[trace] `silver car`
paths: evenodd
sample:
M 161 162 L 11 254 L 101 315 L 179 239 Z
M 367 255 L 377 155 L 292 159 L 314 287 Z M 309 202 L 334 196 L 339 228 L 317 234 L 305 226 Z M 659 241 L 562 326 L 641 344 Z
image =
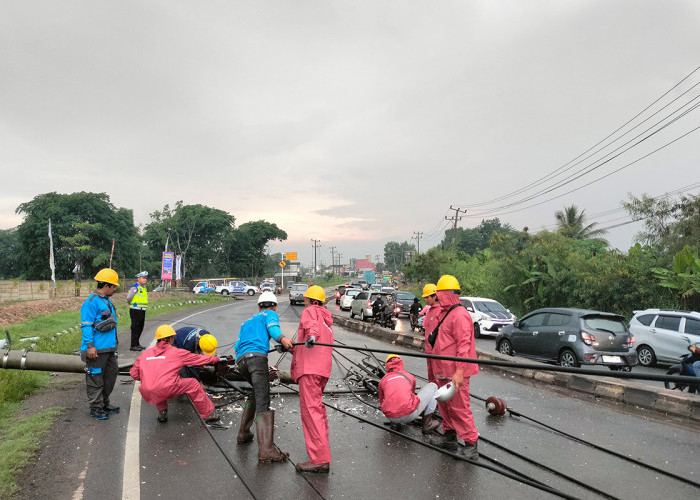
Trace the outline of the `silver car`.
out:
M 304 303 L 304 295 L 309 285 L 296 283 L 292 285 L 292 286 L 289 292 L 289 300 L 292 305 L 298 303 Z
M 639 363 L 644 366 L 654 366 L 657 362 L 678 363 L 680 356 L 688 353 L 687 346 L 700 341 L 700 313 L 696 312 L 653 309 L 636 311 L 629 325 L 630 332 L 634 335 L 636 344 Z
M 385 303 L 394 304 L 394 295 L 380 292 L 368 291 L 361 291 L 354 299 L 351 304 L 350 313 L 350 317 L 353 318 L 357 315 L 363 321 L 373 316 L 372 305 L 379 296 L 381 295 Z

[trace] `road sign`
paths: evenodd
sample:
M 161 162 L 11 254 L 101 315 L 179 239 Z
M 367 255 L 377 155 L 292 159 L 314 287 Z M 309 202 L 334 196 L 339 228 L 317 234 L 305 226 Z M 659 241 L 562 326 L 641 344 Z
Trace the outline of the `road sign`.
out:
M 279 264 L 280 267 L 283 268 L 284 268 L 285 265 L 286 267 L 286 262 L 282 261 L 280 261 Z
M 298 260 L 297 259 L 297 252 L 288 252 L 286 253 L 285 254 L 285 260 L 294 261 Z

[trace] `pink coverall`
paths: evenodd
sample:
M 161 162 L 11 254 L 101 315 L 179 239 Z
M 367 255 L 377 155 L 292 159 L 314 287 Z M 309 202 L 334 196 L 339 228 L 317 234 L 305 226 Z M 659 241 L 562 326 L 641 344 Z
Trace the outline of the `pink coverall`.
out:
M 389 418 L 401 417 L 412 414 L 419 406 L 420 400 L 414 392 L 416 383 L 413 375 L 405 371 L 403 359 L 395 357 L 386 362 L 387 373 L 380 381 L 378 389 L 378 395 L 382 412 Z
M 332 357 L 332 347 L 316 346 L 310 348 L 300 345 L 293 347 L 293 357 L 291 367 L 291 376 L 299 384 L 300 398 L 300 409 L 307 452 L 313 464 L 325 464 L 331 462 L 331 457 L 329 439 L 329 429 L 326 409 L 322 401 L 322 394 L 331 373 Z M 298 333 L 297 342 L 304 342 L 310 337 L 314 335 L 316 342 L 332 344 L 334 340 L 332 326 L 333 321 L 330 311 L 323 306 L 313 305 L 305 308 L 301 315 Z
M 217 363 L 220 359 L 215 356 L 193 354 L 186 350 L 177 348 L 161 340 L 152 348 L 144 350 L 134 363 L 130 371 L 132 378 L 142 381 L 139 389 L 143 397 L 148 403 L 156 405 L 158 412 L 168 408 L 167 400 L 185 394 L 189 397 L 199 414 L 204 418 L 209 416 L 214 410 L 214 405 L 206 394 L 198 380 L 191 378 L 181 378 L 177 373 L 185 366 L 200 366 Z
M 448 291 L 437 291 L 439 302 L 430 309 L 424 323 L 426 340 L 425 345 L 426 353 L 446 356 L 476 358 L 473 322 L 467 310 L 460 306 L 451 311 L 440 326 L 435 345 L 431 346 L 427 338 L 452 305 L 460 304 L 458 295 Z M 469 386 L 469 377 L 479 373 L 478 364 L 441 360 L 428 359 L 428 379 L 440 387 L 449 382 L 455 372 L 459 369 L 463 370 L 464 382 L 454 397 L 446 403 L 437 403 L 443 419 L 443 431 L 455 430 L 458 437 L 473 445 L 478 439 L 478 434 L 470 407 Z

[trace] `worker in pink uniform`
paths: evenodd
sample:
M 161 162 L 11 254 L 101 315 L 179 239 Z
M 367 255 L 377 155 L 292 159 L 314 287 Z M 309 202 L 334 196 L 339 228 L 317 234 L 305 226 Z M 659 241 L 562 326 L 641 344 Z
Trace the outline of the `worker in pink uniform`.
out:
M 443 275 L 437 283 L 436 290 L 438 302 L 431 307 L 425 322 L 425 353 L 453 357 L 476 358 L 473 322 L 466 308 L 462 307 L 459 298 L 460 284 L 454 276 Z M 479 436 L 470 407 L 469 378 L 479 372 L 478 365 L 473 363 L 428 359 L 428 370 L 429 380 L 441 387 L 452 380 L 458 393 L 447 403 L 438 403 L 438 407 L 443 420 L 444 439 L 440 445 L 456 452 L 461 439 L 464 443 L 462 453 L 469 458 L 478 459 L 477 441 Z
M 214 405 L 205 392 L 198 380 L 191 378 L 181 378 L 178 373 L 184 366 L 200 366 L 218 363 L 220 358 L 216 356 L 194 354 L 186 350 L 177 348 L 173 345 L 176 333 L 170 325 L 162 325 L 157 328 L 155 336 L 157 342 L 154 347 L 144 350 L 134 363 L 130 371 L 131 378 L 141 381 L 139 389 L 143 397 L 148 403 L 156 405 L 159 412 L 158 422 L 165 423 L 168 419 L 168 399 L 174 398 L 185 393 L 189 397 L 201 417 L 208 423 L 218 421 L 219 417 L 216 412 Z
M 307 347 L 303 345 L 296 345 L 293 349 L 293 358 L 291 366 L 291 376 L 299 385 L 301 419 L 306 447 L 310 460 L 306 462 L 296 464 L 296 469 L 301 472 L 311 472 L 328 473 L 331 460 L 328 420 L 326 410 L 322 400 L 322 395 L 331 373 L 332 357 L 332 348 L 325 346 Z M 333 321 L 330 311 L 325 308 L 325 291 L 319 286 L 310 286 L 304 294 L 305 308 L 300 319 L 297 342 L 302 343 L 314 336 L 316 342 L 332 344 L 334 340 L 332 328 Z

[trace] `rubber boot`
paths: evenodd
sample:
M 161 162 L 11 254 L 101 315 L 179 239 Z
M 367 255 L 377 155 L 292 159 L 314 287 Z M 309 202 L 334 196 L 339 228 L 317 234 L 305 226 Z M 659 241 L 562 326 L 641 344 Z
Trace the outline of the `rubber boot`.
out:
M 428 434 L 439 427 L 440 423 L 434 419 L 432 413 L 430 414 L 424 414 L 422 417 L 422 434 Z
M 284 462 L 289 454 L 283 453 L 276 448 L 274 444 L 274 409 L 263 413 L 259 413 L 256 419 L 256 430 L 258 446 L 258 461 L 263 463 L 272 462 Z
M 479 459 L 478 446 L 478 441 L 472 444 L 465 442 L 465 445 L 462 447 L 460 447 L 460 453 L 465 456 L 465 457 L 475 461 Z
M 458 447 L 456 431 L 454 430 L 446 430 L 444 434 L 440 440 L 435 440 L 434 442 L 431 438 L 431 444 L 451 452 L 456 452 Z
M 250 402 L 246 402 L 242 414 L 240 426 L 237 437 L 237 444 L 244 444 L 252 441 L 254 436 L 250 430 L 255 419 L 255 409 Z

